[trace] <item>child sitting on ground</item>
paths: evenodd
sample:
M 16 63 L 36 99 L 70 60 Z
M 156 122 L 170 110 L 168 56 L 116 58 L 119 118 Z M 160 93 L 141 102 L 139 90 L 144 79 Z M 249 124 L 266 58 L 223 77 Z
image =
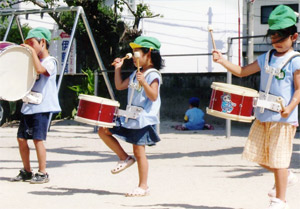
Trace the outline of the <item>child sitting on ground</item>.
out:
M 195 130 L 212 129 L 212 126 L 208 124 L 205 124 L 204 115 L 205 115 L 203 111 L 200 109 L 199 108 L 200 99 L 196 97 L 191 97 L 189 100 L 189 108 L 186 112 L 184 118 L 184 124 L 175 126 L 175 129 L 178 130 Z

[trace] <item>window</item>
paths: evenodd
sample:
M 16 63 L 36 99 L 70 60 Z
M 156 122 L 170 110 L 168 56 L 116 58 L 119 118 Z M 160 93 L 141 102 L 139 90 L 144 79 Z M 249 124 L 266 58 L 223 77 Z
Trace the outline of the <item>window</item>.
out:
M 268 24 L 268 20 L 270 13 L 279 5 L 270 5 L 266 6 L 262 6 L 261 9 L 261 24 Z M 285 4 L 290 7 L 295 11 L 297 12 L 299 11 L 298 7 L 299 9 L 299 4 Z M 298 23 L 298 19 L 297 17 L 297 21 Z

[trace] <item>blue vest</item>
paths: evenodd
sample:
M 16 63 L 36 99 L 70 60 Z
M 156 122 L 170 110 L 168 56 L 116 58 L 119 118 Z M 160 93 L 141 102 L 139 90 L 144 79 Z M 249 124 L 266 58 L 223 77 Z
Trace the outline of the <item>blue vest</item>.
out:
M 27 103 L 29 104 L 23 103 L 22 107 L 21 112 L 26 115 L 38 113 L 50 112 L 54 113 L 62 111 L 61 110 L 58 99 L 58 92 L 56 84 L 56 80 L 57 68 L 58 64 L 55 58 L 51 56 L 47 56 L 44 60 L 41 61 L 42 66 L 46 69 L 50 76 L 46 76 L 42 74 L 40 74 L 38 79 L 36 81 L 31 91 L 37 92 L 42 94 L 43 98 L 41 103 L 39 104 L 33 104 Z
M 296 70 L 300 70 L 300 56 L 292 58 L 282 69 L 283 78 L 279 78 L 274 76 L 273 77 L 269 93 L 276 96 L 281 96 L 285 101 L 286 106 L 291 102 L 293 95 L 295 91 L 294 86 L 294 73 Z M 260 108 L 255 108 L 255 117 L 262 122 L 280 122 L 289 123 L 294 125 L 298 125 L 298 105 L 295 108 L 287 118 L 282 118 L 280 113 L 265 109 L 264 113 L 260 113 Z M 258 56 L 257 60 L 261 70 L 260 73 L 261 77 L 260 78 L 260 91 L 265 91 L 267 85 L 269 74 L 265 70 L 264 65 L 265 67 L 266 54 Z M 269 66 L 276 67 L 280 66 L 282 62 L 283 62 L 294 52 L 290 52 L 285 55 L 281 57 L 277 57 L 272 54 L 270 59 Z

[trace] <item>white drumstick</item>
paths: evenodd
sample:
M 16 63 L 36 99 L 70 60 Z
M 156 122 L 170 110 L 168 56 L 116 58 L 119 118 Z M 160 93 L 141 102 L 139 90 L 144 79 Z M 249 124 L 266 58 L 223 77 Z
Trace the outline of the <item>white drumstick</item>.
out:
M 216 50 L 216 46 L 213 36 L 213 32 L 212 34 L 213 30 L 213 29 L 211 25 L 208 25 L 208 30 L 210 33 L 213 46 L 213 49 Z
M 132 58 L 132 54 L 131 53 L 127 53 L 125 57 L 121 58 L 121 60 L 127 59 L 131 59 Z M 117 62 L 114 61 L 111 65 L 114 66 Z

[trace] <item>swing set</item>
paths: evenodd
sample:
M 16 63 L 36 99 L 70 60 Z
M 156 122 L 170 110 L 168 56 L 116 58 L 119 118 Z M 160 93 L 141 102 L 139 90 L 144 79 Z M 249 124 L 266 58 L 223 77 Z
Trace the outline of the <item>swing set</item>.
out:
M 51 13 L 72 12 L 76 12 L 76 16 L 73 25 L 68 46 L 66 51 L 65 58 L 62 66 L 60 70 L 58 66 L 58 72 L 60 72 L 58 81 L 57 82 L 57 87 L 58 91 L 59 91 L 67 63 L 70 53 L 75 34 L 79 19 L 81 17 L 83 21 L 86 30 L 94 51 L 100 70 L 102 74 L 112 100 L 115 100 L 115 96 L 104 65 L 102 60 L 93 35 L 89 24 L 84 11 L 82 7 L 78 6 L 79 7 L 62 7 L 42 9 L 32 9 L 28 10 L 16 9 L 10 9 L 0 10 L 0 16 L 9 16 L 9 22 L 7 27 L 6 32 L 2 41 L 4 42 L 6 41 L 13 24 L 14 20 L 15 20 L 21 37 L 24 43 L 24 37 L 23 35 L 19 17 L 21 15 L 25 15 L 27 20 L 30 14 L 40 14 L 41 18 L 43 18 L 44 13 Z M 48 129 L 49 131 L 52 116 L 51 112 L 48 123 Z M 0 119 L 2 119 L 3 114 L 3 110 L 0 105 Z M 97 82 L 95 82 L 95 89 L 97 89 Z M 0 68 L 5 67 L 4 65 Z

